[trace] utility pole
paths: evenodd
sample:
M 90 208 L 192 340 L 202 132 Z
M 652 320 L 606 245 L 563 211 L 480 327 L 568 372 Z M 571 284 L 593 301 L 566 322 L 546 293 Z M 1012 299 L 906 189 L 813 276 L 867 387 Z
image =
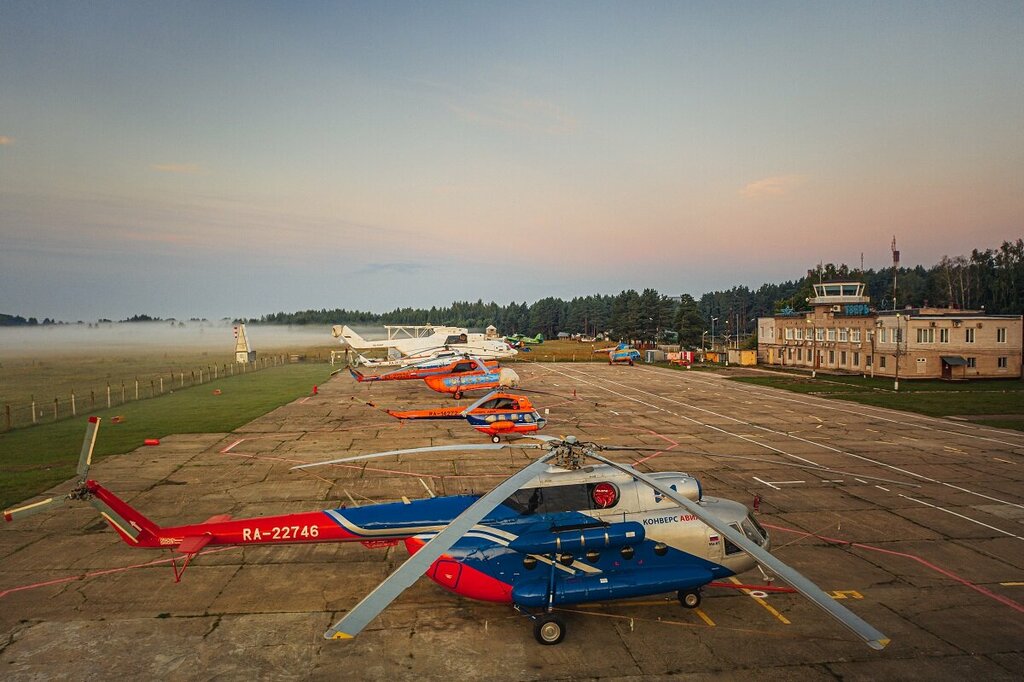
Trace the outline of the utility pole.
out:
M 893 258 L 893 310 L 897 310 L 897 273 L 899 264 L 900 254 L 896 247 L 896 239 L 894 235 L 893 238 L 891 247 Z

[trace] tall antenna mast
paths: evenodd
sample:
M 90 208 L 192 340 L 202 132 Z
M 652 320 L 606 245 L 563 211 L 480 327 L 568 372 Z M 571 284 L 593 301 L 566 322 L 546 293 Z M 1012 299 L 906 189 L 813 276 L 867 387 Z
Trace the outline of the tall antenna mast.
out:
M 897 310 L 897 272 L 899 265 L 900 252 L 896 247 L 896 239 L 894 235 L 893 238 L 891 247 L 893 258 L 893 310 Z

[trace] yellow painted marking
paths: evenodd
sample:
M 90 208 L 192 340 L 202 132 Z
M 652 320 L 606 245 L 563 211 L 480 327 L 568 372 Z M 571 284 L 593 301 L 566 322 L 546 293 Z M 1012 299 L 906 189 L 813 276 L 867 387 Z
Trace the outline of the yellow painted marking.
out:
M 132 542 L 136 542 L 136 541 L 129 532 L 125 529 L 106 513 L 101 511 L 100 515 L 105 519 L 113 526 L 119 530 Z
M 699 608 L 693 609 L 700 618 L 710 627 L 715 627 L 714 621 L 704 612 Z
M 332 639 L 352 639 L 353 636 L 343 632 L 336 632 L 332 637 Z
M 846 590 L 842 591 L 834 591 L 830 593 L 831 597 L 838 600 L 841 599 L 851 598 L 856 599 L 863 599 L 863 596 L 858 591 L 854 590 Z
M 944 449 L 948 451 L 955 452 L 961 454 L 965 454 L 965 451 L 959 449 L 954 447 L 948 446 L 944 446 Z
M 1003 582 L 999 584 L 1002 586 L 1024 586 L 1024 582 Z
M 742 591 L 753 599 L 784 624 L 791 624 L 789 620 L 779 612 L 767 603 L 764 599 L 754 596 L 749 589 L 742 589 Z M 736 577 L 730 577 L 730 580 L 737 585 L 742 584 Z

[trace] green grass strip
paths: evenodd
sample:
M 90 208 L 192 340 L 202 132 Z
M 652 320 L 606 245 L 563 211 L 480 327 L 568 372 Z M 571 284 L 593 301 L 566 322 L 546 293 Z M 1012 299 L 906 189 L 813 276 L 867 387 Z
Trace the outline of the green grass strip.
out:
M 103 417 L 94 455 L 94 462 L 104 456 L 129 452 L 141 446 L 146 438 L 162 438 L 170 434 L 229 432 L 278 407 L 310 393 L 314 384 L 320 384 L 329 378 L 331 367 L 327 364 L 292 364 L 226 378 L 197 386 L 173 391 L 161 397 L 124 404 L 115 408 L 80 414 L 77 418 L 0 433 L 0 507 L 6 508 L 44 491 L 74 476 L 85 430 L 86 417 L 94 415 Z M 111 424 L 111 418 L 116 415 L 124 416 L 123 423 Z
M 1017 380 L 979 380 L 961 383 L 952 383 L 937 381 L 900 381 L 900 392 L 894 392 L 892 379 L 833 376 L 823 376 L 813 379 L 806 376 L 734 377 L 735 381 L 778 388 L 798 393 L 811 394 L 874 406 L 894 409 L 941 417 L 953 415 L 985 415 L 990 417 L 983 422 L 1005 428 L 1024 430 L 1024 420 L 1000 418 L 1009 415 L 1024 415 L 1024 382 Z

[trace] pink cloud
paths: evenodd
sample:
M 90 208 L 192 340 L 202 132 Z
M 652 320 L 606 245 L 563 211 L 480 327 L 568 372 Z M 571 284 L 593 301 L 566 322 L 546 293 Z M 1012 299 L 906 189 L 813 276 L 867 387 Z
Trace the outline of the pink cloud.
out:
M 759 198 L 786 195 L 804 185 L 808 176 L 792 174 L 788 175 L 774 176 L 748 183 L 739 193 L 748 198 Z

